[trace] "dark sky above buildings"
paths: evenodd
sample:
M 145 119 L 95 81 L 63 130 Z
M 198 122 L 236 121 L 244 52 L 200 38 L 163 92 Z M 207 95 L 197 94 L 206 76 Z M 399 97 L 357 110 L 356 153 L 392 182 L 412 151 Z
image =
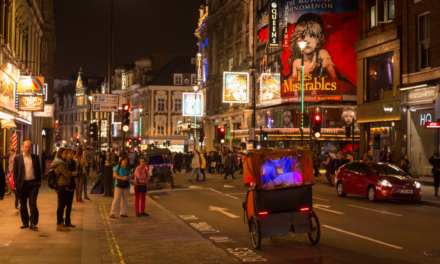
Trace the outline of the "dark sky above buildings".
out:
M 114 68 L 124 63 L 129 63 L 144 55 L 148 55 L 154 52 L 188 53 L 197 54 L 197 39 L 194 35 L 199 16 L 199 6 L 203 4 L 205 0 L 114 0 L 113 36 L 114 40 L 113 61 Z M 66 79 L 78 72 L 81 65 L 85 75 L 96 74 L 106 76 L 108 71 L 109 22 L 110 0 L 60 0 L 55 2 L 55 14 L 57 38 L 57 44 L 55 60 L 55 79 Z

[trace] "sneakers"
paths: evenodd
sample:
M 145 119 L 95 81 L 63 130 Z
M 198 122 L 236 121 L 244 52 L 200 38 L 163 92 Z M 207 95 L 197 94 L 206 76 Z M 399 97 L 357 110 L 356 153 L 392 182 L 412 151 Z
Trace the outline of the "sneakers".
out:
M 70 228 L 67 227 L 63 224 L 58 225 L 57 223 L 56 230 L 57 231 L 70 231 Z

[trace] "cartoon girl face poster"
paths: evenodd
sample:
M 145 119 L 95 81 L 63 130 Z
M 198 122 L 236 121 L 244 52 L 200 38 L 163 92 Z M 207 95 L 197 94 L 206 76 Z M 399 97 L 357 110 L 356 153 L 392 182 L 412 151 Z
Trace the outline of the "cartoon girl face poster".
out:
M 248 73 L 244 72 L 242 73 L 224 72 L 223 87 L 223 103 L 247 103 L 249 100 L 248 85 L 249 81 L 249 77 Z
M 282 87 L 281 91 L 283 97 L 296 97 L 301 95 L 302 83 L 302 73 L 304 76 L 304 94 L 309 101 L 342 100 L 342 95 L 356 95 L 357 89 L 357 56 L 354 49 L 355 42 L 358 41 L 358 1 L 346 0 L 337 0 L 317 2 L 313 1 L 282 0 L 283 28 L 282 73 Z M 301 41 L 305 44 L 302 52 L 299 44 Z M 302 65 L 304 66 L 304 72 L 302 72 Z

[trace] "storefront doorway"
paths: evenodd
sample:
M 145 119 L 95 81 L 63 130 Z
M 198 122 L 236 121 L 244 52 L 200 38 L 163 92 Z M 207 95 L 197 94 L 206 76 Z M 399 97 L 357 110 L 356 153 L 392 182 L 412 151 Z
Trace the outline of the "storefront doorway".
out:
M 435 114 L 434 109 L 424 109 L 420 110 L 410 110 L 410 134 L 410 151 L 411 171 L 413 175 L 431 175 L 432 165 L 428 161 L 433 154 L 436 149 L 436 141 L 438 145 L 437 134 L 436 129 L 425 129 L 425 123 L 428 122 L 435 121 L 434 118 Z

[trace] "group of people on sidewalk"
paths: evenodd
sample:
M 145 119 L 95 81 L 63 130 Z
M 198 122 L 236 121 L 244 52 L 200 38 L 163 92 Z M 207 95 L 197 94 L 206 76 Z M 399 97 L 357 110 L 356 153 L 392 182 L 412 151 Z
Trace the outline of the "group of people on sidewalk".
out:
M 196 149 L 190 163 L 191 169 L 191 177 L 187 180 L 192 181 L 193 181 L 194 175 L 196 172 L 198 176 L 198 181 L 205 181 L 206 179 L 205 169 L 209 163 L 206 158 L 206 152 L 200 154 Z M 224 178 L 226 180 L 230 174 L 233 179 L 237 178 L 234 175 L 234 159 L 232 151 L 229 151 L 225 157 L 224 168 L 225 175 Z M 203 178 L 202 176 L 203 173 Z

